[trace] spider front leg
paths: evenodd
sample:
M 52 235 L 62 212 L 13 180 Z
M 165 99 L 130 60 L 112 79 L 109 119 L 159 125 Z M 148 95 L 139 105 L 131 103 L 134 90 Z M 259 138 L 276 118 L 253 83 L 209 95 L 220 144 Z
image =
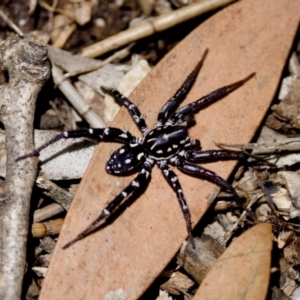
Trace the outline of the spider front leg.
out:
M 157 163 L 159 167 L 162 171 L 165 178 L 168 182 L 176 194 L 186 222 L 186 225 L 189 238 L 192 244 L 193 248 L 195 248 L 195 243 L 192 234 L 192 228 L 191 217 L 189 209 L 186 201 L 179 181 L 177 176 L 172 169 L 169 168 L 166 162 L 167 161 L 158 161 Z
M 127 108 L 130 114 L 140 130 L 141 130 L 142 133 L 145 134 L 149 131 L 149 129 L 146 124 L 145 120 L 142 115 L 140 111 L 128 98 L 123 95 L 118 91 L 114 89 L 111 92 L 113 96 Z
M 181 123 L 185 121 L 191 122 L 194 118 L 194 114 L 205 107 L 221 99 L 240 87 L 246 82 L 250 79 L 255 76 L 256 73 L 252 73 L 243 79 L 234 83 L 220 88 L 203 97 L 196 101 L 186 105 L 179 109 L 173 114 L 171 115 L 169 120 L 170 124 L 176 124 L 179 122 Z
M 154 163 L 151 159 L 147 159 L 144 163 L 142 169 L 133 181 L 113 200 L 103 209 L 101 213 L 85 230 L 80 233 L 72 240 L 63 246 L 63 249 L 65 249 L 92 233 L 100 224 L 103 221 L 116 210 L 117 207 L 127 198 L 141 191 L 146 187 L 149 182 L 151 177 L 151 173 Z
M 194 162 L 198 163 L 211 161 L 218 160 L 234 160 L 245 159 L 249 157 L 246 153 L 237 151 L 217 150 L 196 151 L 190 151 L 190 150 L 185 152 L 184 156 L 188 162 Z
M 29 157 L 38 156 L 41 151 L 50 145 L 62 139 L 76 138 L 87 137 L 98 137 L 102 140 L 107 141 L 112 141 L 124 143 L 128 143 L 136 140 L 129 132 L 116 128 L 90 128 L 88 129 L 77 130 L 71 131 L 65 131 L 55 136 L 42 145 L 31 152 L 17 158 L 16 161 L 20 161 L 21 160 Z
M 206 49 L 203 54 L 202 58 L 201 59 L 195 68 L 189 75 L 185 81 L 182 85 L 176 92 L 173 97 L 169 99 L 165 105 L 163 106 L 158 115 L 157 123 L 156 123 L 155 127 L 158 127 L 165 124 L 171 113 L 173 113 L 174 109 L 182 102 L 193 85 L 200 70 L 207 55 L 208 51 L 208 49 Z

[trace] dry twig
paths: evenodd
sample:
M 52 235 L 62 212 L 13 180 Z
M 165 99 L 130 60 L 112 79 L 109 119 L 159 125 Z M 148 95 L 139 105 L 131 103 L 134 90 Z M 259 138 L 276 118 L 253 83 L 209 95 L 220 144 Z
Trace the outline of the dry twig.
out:
M 130 28 L 104 40 L 96 43 L 90 46 L 84 48 L 82 54 L 85 57 L 90 57 L 90 58 L 99 56 L 116 49 L 120 47 L 156 33 L 165 30 L 183 22 L 197 16 L 207 12 L 226 5 L 236 0 L 206 0 L 204 1 L 198 1 L 192 4 L 183 7 L 174 11 L 162 15 L 157 17 L 150 20 L 146 20 L 138 25 L 132 28 Z
M 105 127 L 106 125 L 105 123 L 92 109 L 82 98 L 77 91 L 73 86 L 69 80 L 65 78 L 60 68 L 55 65 L 52 65 L 52 73 L 55 83 L 65 95 L 68 99 L 72 99 L 72 102 L 75 108 L 80 115 L 89 123 L 91 127 Z
M 0 196 L 0 299 L 5 300 L 20 299 L 24 274 L 26 265 L 26 248 L 29 224 L 29 213 L 31 192 L 35 181 L 38 160 L 34 157 L 23 161 L 15 162 L 17 157 L 34 149 L 33 140 L 33 120 L 36 98 L 41 88 L 50 75 L 50 67 L 47 57 L 47 49 L 43 42 L 30 36 L 23 39 L 13 36 L 0 43 L 0 59 L 2 69 L 8 70 L 9 82 L 0 87 L 2 96 L 0 100 L 1 118 L 6 130 L 7 160 L 6 182 L 4 191 Z
M 74 195 L 65 190 L 54 183 L 45 175 L 43 174 L 39 174 L 41 175 L 37 178 L 36 182 L 38 186 L 39 187 L 46 190 L 45 194 L 53 199 L 59 204 L 67 211 L 69 207 L 71 202 Z

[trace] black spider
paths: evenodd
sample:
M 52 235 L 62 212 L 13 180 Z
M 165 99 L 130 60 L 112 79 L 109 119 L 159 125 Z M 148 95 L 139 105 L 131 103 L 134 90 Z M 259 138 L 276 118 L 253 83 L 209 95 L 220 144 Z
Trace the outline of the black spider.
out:
M 194 114 L 201 109 L 222 98 L 242 85 L 256 74 L 251 74 L 244 79 L 227 86 L 222 87 L 199 99 L 175 111 L 178 106 L 184 99 L 194 83 L 198 73 L 209 50 L 206 50 L 198 64 L 172 98 L 168 100 L 159 112 L 157 122 L 154 129 L 149 129 L 139 109 L 128 99 L 116 90 L 111 90 L 114 97 L 122 103 L 128 110 L 136 124 L 143 134 L 143 138 L 134 137 L 129 132 L 116 128 L 94 128 L 63 132 L 32 152 L 18 158 L 18 160 L 33 156 L 38 156 L 40 151 L 49 145 L 61 139 L 92 136 L 98 137 L 102 140 L 124 143 L 124 145 L 113 152 L 106 165 L 106 170 L 109 174 L 118 175 L 126 175 L 139 170 L 137 177 L 114 199 L 110 202 L 96 219 L 83 231 L 63 247 L 65 249 L 89 234 L 120 205 L 123 200 L 135 193 L 141 192 L 149 183 L 151 170 L 156 163 L 161 170 L 165 178 L 176 194 L 185 219 L 189 237 L 193 245 L 192 230 L 190 213 L 180 184 L 176 175 L 169 165 L 170 164 L 187 174 L 205 179 L 214 183 L 232 194 L 237 202 L 240 199 L 230 184 L 213 172 L 193 163 L 207 162 L 212 160 L 245 158 L 245 153 L 222 150 L 212 150 L 200 151 L 200 140 L 190 140 L 187 129 L 194 121 Z

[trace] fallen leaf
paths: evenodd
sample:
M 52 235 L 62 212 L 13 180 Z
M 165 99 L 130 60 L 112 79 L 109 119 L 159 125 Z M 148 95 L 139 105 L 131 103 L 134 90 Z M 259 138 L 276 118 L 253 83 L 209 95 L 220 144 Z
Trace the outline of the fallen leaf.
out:
M 208 299 L 213 300 L 218 299 L 227 300 L 250 300 L 254 299 L 258 300 L 262 300 L 266 299 L 269 284 L 271 261 L 272 239 L 272 224 L 262 223 L 253 227 L 236 239 L 231 244 L 218 260 L 202 282 L 193 300 Z
M 189 130 L 192 139 L 199 138 L 204 149 L 215 148 L 214 141 L 222 142 L 241 143 L 249 142 L 258 127 L 274 96 L 299 23 L 299 0 L 243 0 L 231 5 L 210 18 L 191 33 L 166 56 L 149 74 L 133 92 L 130 98 L 146 116 L 147 125 L 152 128 L 160 108 L 171 97 L 198 62 L 206 47 L 210 50 L 208 56 L 193 88 L 183 104 L 187 104 L 220 87 L 238 80 L 256 70 L 257 75 L 229 96 L 201 111 L 196 117 L 196 125 Z M 62 247 L 90 224 L 107 204 L 129 183 L 132 177 L 117 177 L 108 175 L 105 171 L 105 162 L 118 145 L 111 143 L 102 143 L 96 150 L 71 206 L 58 241 L 39 299 L 105 299 L 105 295 L 122 287 L 128 299 L 137 299 L 147 288 L 165 267 L 177 251 L 187 235 L 185 222 L 175 195 L 157 168 L 153 169 L 151 181 L 146 191 L 111 224 L 101 230 L 78 242 L 64 252 Z M 217 188 L 212 184 L 177 172 L 191 212 L 193 224 L 197 223 L 209 206 L 209 197 Z M 112 126 L 125 128 L 135 135 L 141 136 L 125 108 L 122 108 L 113 122 Z M 234 167 L 235 162 L 218 162 L 206 166 L 226 179 Z

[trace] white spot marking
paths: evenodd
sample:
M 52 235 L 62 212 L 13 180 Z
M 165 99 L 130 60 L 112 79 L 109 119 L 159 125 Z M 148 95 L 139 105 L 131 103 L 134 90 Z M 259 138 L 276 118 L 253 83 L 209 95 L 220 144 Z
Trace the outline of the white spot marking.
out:
M 107 135 L 109 134 L 109 128 L 105 128 L 104 130 L 104 134 Z
M 128 138 L 128 135 L 125 133 L 123 133 L 119 135 L 119 137 Z
M 143 156 L 144 158 L 144 153 L 142 152 L 137 155 L 137 159 L 140 160 Z
M 67 138 L 68 138 L 69 135 L 67 131 L 66 131 L 64 132 L 63 133 L 64 137 Z
M 140 144 L 136 143 L 130 143 L 129 146 L 133 148 L 138 146 Z
M 211 155 L 208 153 L 200 153 L 202 154 L 197 157 L 207 157 Z
M 161 150 L 157 150 L 156 153 L 158 154 L 162 154 L 164 152 Z
M 151 138 L 153 139 L 148 139 L 148 142 L 151 142 L 155 140 L 155 138 Z
M 94 132 L 95 131 L 91 128 L 89 129 L 89 133 L 92 135 Z
M 171 163 L 175 163 L 176 161 L 176 157 L 173 157 L 170 159 Z
M 169 171 L 167 170 L 163 170 L 164 173 L 167 177 L 169 175 Z
M 119 153 L 122 154 L 125 152 L 125 148 L 124 150 L 123 148 L 119 150 Z
M 131 163 L 131 159 L 126 159 L 125 162 L 126 164 L 130 164 Z
M 123 191 L 122 194 L 122 195 L 124 198 L 127 197 L 127 193 Z
M 171 146 L 175 149 L 178 148 L 178 145 L 175 144 Z
M 131 185 L 135 187 L 139 187 L 140 186 L 139 182 L 138 182 L 134 180 Z
M 176 182 L 177 180 L 177 178 L 176 177 L 172 177 L 171 180 L 172 182 Z
M 183 156 L 184 157 L 186 153 L 186 151 L 182 150 L 181 152 L 180 150 L 179 156 Z
M 167 150 L 167 152 L 171 152 L 172 150 L 173 149 L 169 147 Z
M 139 123 L 140 119 L 137 115 L 134 115 L 133 118 L 135 121 L 135 122 Z
M 103 211 L 105 215 L 106 216 L 107 216 L 111 213 L 106 209 L 103 210 Z

